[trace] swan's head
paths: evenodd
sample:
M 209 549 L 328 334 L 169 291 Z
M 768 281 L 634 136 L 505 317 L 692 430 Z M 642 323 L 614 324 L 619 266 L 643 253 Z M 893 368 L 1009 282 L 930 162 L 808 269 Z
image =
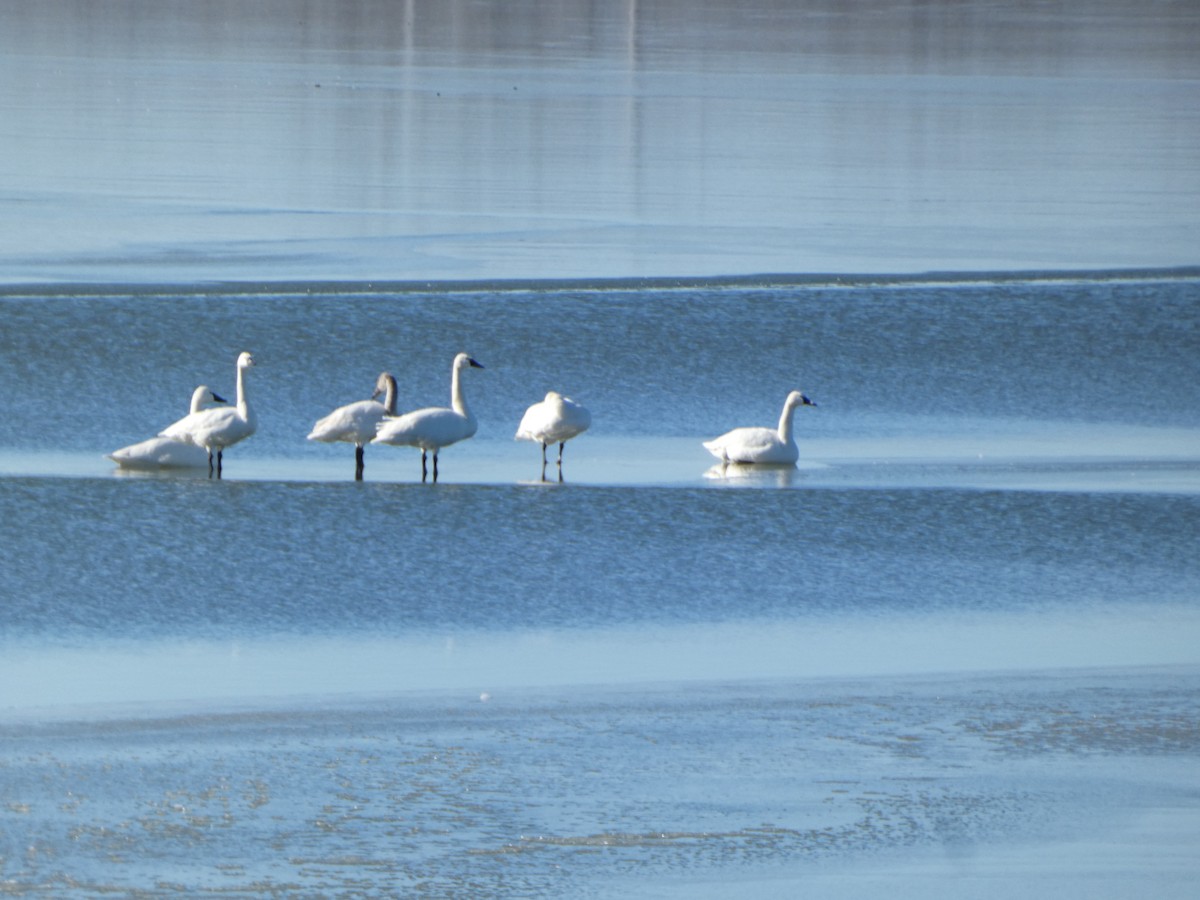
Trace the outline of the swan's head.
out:
M 239 356 L 237 362 L 237 369 L 243 369 L 255 366 L 255 361 L 251 353 L 247 351 L 243 351 Z
M 191 403 L 191 410 L 197 411 L 216 403 L 227 403 L 225 399 L 213 391 L 206 385 L 200 385 L 194 390 Z
M 788 396 L 786 402 L 787 406 L 793 408 L 804 405 L 815 407 L 818 405 L 800 391 L 792 391 Z
M 396 386 L 396 381 L 393 375 L 387 372 L 383 372 L 378 376 L 374 391 L 372 395 L 372 399 L 387 393 L 390 388 L 394 393 Z
M 470 357 L 467 353 L 460 353 L 455 357 L 454 364 L 454 370 L 459 371 L 471 367 L 483 369 L 484 367 L 474 359 Z
M 555 391 L 550 391 L 545 395 L 544 402 L 548 404 L 561 404 L 563 400 L 562 395 Z

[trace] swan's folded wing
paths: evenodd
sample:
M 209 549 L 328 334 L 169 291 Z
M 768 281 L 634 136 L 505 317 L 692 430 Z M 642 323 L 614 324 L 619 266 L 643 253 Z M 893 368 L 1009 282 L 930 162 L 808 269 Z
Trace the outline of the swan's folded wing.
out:
M 207 462 L 207 452 L 202 448 L 192 443 L 169 437 L 158 436 L 120 449 L 109 454 L 109 458 L 123 468 L 134 469 L 187 468 L 204 466 Z
M 406 413 L 398 417 L 386 419 L 378 425 L 374 442 L 401 445 L 417 446 L 429 449 L 444 447 L 473 436 L 476 430 L 475 420 L 448 408 L 427 408 Z
M 778 453 L 781 443 L 777 433 L 771 429 L 758 427 L 746 427 L 733 430 L 703 445 L 717 458 L 730 462 L 741 462 L 748 463 L 768 461 L 766 458 Z
M 204 415 L 209 410 L 203 410 L 188 415 L 178 420 L 159 432 L 159 436 L 194 443 L 192 435 L 200 417 Z
M 306 439 L 325 442 L 346 441 L 364 442 L 372 440 L 375 436 L 377 427 L 386 415 L 384 405 L 372 400 L 365 400 L 341 406 L 316 422 Z
M 518 440 L 526 440 L 538 442 L 542 440 L 541 436 L 546 428 L 549 415 L 549 410 L 545 402 L 540 402 L 529 407 L 522 418 L 514 438 Z

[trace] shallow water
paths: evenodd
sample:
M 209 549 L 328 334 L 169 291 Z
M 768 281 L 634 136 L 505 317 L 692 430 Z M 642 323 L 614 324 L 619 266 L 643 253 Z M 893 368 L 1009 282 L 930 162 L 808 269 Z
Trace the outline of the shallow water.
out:
M 561 662 L 580 638 L 601 655 L 644 628 L 657 634 L 655 663 L 623 662 L 621 680 L 698 676 L 689 641 L 710 642 L 726 624 L 749 628 L 721 670 L 731 676 L 821 674 L 770 636 L 780 628 L 797 641 L 807 628 L 892 627 L 932 635 L 920 655 L 926 672 L 962 667 L 964 634 L 1071 622 L 1098 638 L 1062 655 L 1075 666 L 1192 662 L 1176 638 L 1195 631 L 1191 609 L 1200 585 L 1193 549 L 1200 499 L 1200 425 L 1194 403 L 1200 329 L 1192 279 L 1098 279 L 695 288 L 385 291 L 323 286 L 304 293 L 203 289 L 7 293 L 0 380 L 15 387 L 0 400 L 0 532 L 17 564 L 3 570 L 9 702 L 21 706 L 87 688 L 116 700 L 139 679 L 120 659 L 131 646 L 145 649 L 149 670 L 174 641 L 200 646 L 188 675 L 222 679 L 232 641 L 241 659 L 297 660 L 317 651 L 334 667 L 361 640 L 439 660 L 448 641 L 474 650 L 453 655 L 454 676 L 440 663 L 341 681 L 341 690 L 440 684 L 428 671 L 481 686 L 524 657 L 531 684 L 606 681 L 613 674 Z M 401 409 L 447 401 L 449 358 L 467 348 L 488 367 L 465 374 L 467 397 L 480 421 L 478 436 L 443 452 L 438 485 L 421 484 L 416 450 L 369 446 L 365 483 L 353 482 L 352 448 L 304 441 L 309 425 L 335 405 L 365 396 L 383 367 L 397 375 Z M 257 354 L 247 392 L 261 419 L 258 434 L 227 452 L 222 482 L 200 471 L 143 475 L 120 471 L 102 454 L 151 435 L 179 416 L 197 381 L 232 396 L 232 359 L 243 346 Z M 720 468 L 699 443 L 735 424 L 774 423 L 784 394 L 801 386 L 821 405 L 798 416 L 802 461 L 795 469 Z M 542 482 L 536 446 L 511 439 L 523 408 L 553 386 L 592 408 L 594 428 L 568 445 L 560 483 L 553 462 Z M 913 671 L 911 659 L 866 643 L 828 673 Z M 47 647 L 79 654 L 66 679 L 19 678 Z M 997 639 L 989 667 L 1053 666 L 1055 657 Z M 286 693 L 289 681 L 252 662 L 242 695 Z M 551 635 L 539 651 L 521 648 L 523 635 Z
M 361 285 L 291 292 L 195 287 L 7 292 L 0 377 L 9 386 L 0 404 L 0 541 L 6 549 L 0 695 L 6 745 L 3 875 L 11 892 L 130 890 L 239 893 L 387 891 L 482 896 L 672 896 L 790 895 L 801 882 L 852 894 L 1012 896 L 1054 876 L 1087 886 L 1093 896 L 1125 896 L 1113 859 L 1161 896 L 1183 896 L 1196 874 L 1195 711 L 1200 579 L 1194 548 L 1200 509 L 1195 283 L 1187 278 L 1095 278 L 880 284 L 372 291 Z M 382 367 L 398 375 L 402 406 L 445 401 L 450 356 L 465 347 L 486 363 L 466 384 L 480 434 L 443 454 L 441 482 L 422 485 L 415 451 L 369 447 L 365 482 L 354 483 L 351 450 L 305 442 L 308 426 L 333 405 L 364 396 Z M 261 431 L 228 452 L 222 481 L 197 473 L 123 476 L 102 454 L 149 435 L 179 415 L 197 380 L 230 394 L 233 358 L 244 345 L 259 357 L 248 386 Z M 715 469 L 699 441 L 737 423 L 774 421 L 785 392 L 799 385 L 821 403 L 799 419 L 802 462 L 792 471 Z M 594 429 L 568 445 L 562 480 L 539 481 L 537 448 L 511 439 L 523 407 L 553 385 L 593 408 Z

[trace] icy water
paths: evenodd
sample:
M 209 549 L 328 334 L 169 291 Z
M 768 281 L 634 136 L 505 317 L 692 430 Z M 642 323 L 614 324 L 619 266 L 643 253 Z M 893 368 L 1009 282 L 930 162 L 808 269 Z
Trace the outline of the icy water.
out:
M 1200 526 L 1200 313 L 1195 279 L 979 278 L 968 281 L 692 287 L 401 288 L 9 290 L 0 301 L 0 536 L 4 613 L 0 681 L 5 889 L 14 893 L 107 891 L 536 896 L 792 896 L 801 883 L 828 895 L 1013 896 L 1062 880 L 1097 896 L 1186 896 L 1197 873 Z M 352 448 L 305 442 L 310 424 L 335 405 L 367 396 L 381 368 L 398 376 L 401 409 L 447 401 L 450 358 L 461 348 L 487 366 L 464 375 L 479 435 L 443 452 L 440 483 L 421 483 L 416 450 L 369 446 L 365 482 L 354 482 Z M 199 473 L 124 475 L 102 454 L 147 436 L 182 414 L 196 382 L 232 396 L 234 357 L 244 347 L 257 355 L 247 386 L 260 432 L 227 453 L 223 480 Z M 716 469 L 699 442 L 737 424 L 772 423 L 793 386 L 819 402 L 798 417 L 801 464 L 760 473 Z M 511 440 L 523 408 L 553 386 L 589 405 L 595 425 L 567 447 L 562 479 L 540 480 L 538 448 Z
M 1200 241 L 1200 12 L 1193 2 L 1093 0 L 1073 5 L 969 2 L 656 0 L 538 2 L 213 2 L 24 3 L 0 3 L 0 279 L 8 282 L 239 279 L 479 279 L 729 275 L 768 272 L 896 272 L 1193 266 Z
M 1200 642 L 1200 287 L 1200 15 L 1194 3 L 1097 0 L 1070 7 L 1008 3 L 516 2 L 0 3 L 0 894 L 21 896 L 850 897 L 1193 897 L 1200 878 Z M 352 449 L 305 442 L 311 424 L 336 405 L 366 397 L 381 369 L 396 374 L 401 409 L 448 401 L 450 358 L 465 349 L 487 367 L 464 376 L 480 433 L 443 454 L 439 484 L 422 484 L 415 450 L 369 447 L 364 482 L 354 483 Z M 227 454 L 224 473 L 122 474 L 103 456 L 180 418 L 197 383 L 233 397 L 235 356 L 255 353 L 248 389 L 260 430 Z M 773 424 L 794 387 L 820 404 L 799 414 L 800 464 L 764 472 L 717 468 L 699 443 L 739 424 Z M 541 480 L 537 448 L 511 440 L 522 411 L 552 388 L 588 404 L 595 424 Z

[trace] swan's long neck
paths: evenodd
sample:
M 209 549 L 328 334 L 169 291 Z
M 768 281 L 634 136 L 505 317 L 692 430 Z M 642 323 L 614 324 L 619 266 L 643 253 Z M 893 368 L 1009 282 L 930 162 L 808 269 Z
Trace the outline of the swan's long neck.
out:
M 452 369 L 451 401 L 452 407 L 456 412 L 465 417 L 471 418 L 471 414 L 467 405 L 463 392 L 460 379 L 460 367 L 456 364 Z
M 396 416 L 396 383 L 393 377 L 386 381 L 385 397 L 384 402 L 385 411 L 388 416 Z
M 240 415 L 245 418 L 249 416 L 249 409 L 245 389 L 245 366 L 239 365 L 237 369 L 236 389 L 237 399 L 237 408 Z
M 785 444 L 790 443 L 793 439 L 793 421 L 796 405 L 788 401 L 783 408 L 778 428 L 778 433 L 780 438 Z

